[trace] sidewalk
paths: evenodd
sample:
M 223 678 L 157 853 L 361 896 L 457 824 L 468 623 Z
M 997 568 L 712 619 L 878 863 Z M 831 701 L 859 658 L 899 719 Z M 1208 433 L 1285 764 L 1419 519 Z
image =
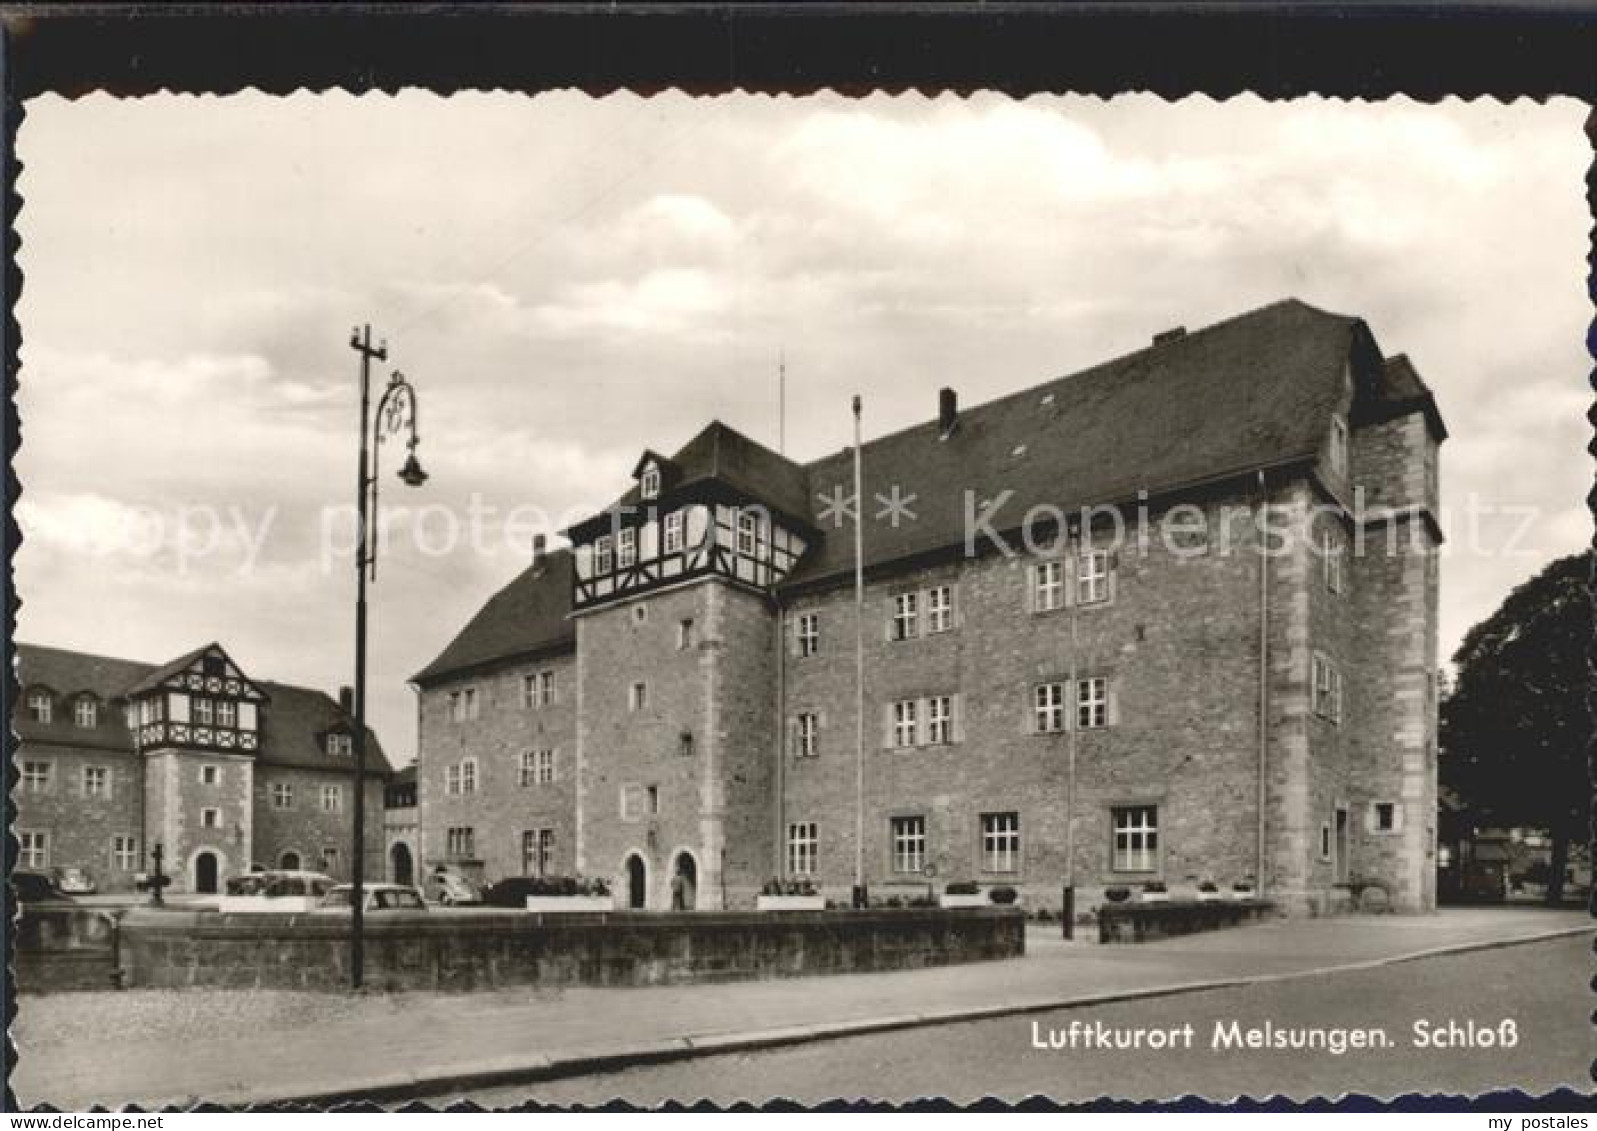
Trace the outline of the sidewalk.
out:
M 727 984 L 615 989 L 510 990 L 480 994 L 326 995 L 223 991 L 138 991 L 22 997 L 12 1035 L 20 1055 L 11 1085 L 22 1107 L 46 1103 L 65 1110 L 136 1103 L 145 1108 L 209 1101 L 234 1106 L 278 1100 L 414 1094 L 423 1083 L 436 1089 L 502 1083 L 740 1048 L 1192 989 L 1390 961 L 1441 949 L 1487 946 L 1594 929 L 1584 912 L 1495 909 L 1447 910 L 1435 915 L 1281 921 L 1137 945 L 1101 946 L 1090 940 L 1062 941 L 1057 925 L 1029 930 L 1024 959 L 922 970 Z

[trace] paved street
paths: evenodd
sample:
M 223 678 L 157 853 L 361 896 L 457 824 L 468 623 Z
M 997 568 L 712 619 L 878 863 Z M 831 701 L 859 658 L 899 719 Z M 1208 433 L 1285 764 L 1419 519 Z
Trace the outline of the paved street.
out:
M 47 1102 L 72 1110 L 137 1102 L 147 1106 L 198 1099 L 239 1104 L 387 1085 L 422 1091 L 428 1081 L 504 1072 L 525 1077 L 526 1068 L 661 1049 L 701 1048 L 775 1030 L 806 1033 L 844 1025 L 1002 1008 L 1024 1009 L 1113 994 L 1157 992 L 1193 983 L 1309 972 L 1462 945 L 1491 944 L 1553 932 L 1591 929 L 1584 913 L 1462 908 L 1433 915 L 1287 920 L 1136 945 L 1103 946 L 1087 939 L 1063 942 L 1056 926 L 1029 930 L 1024 959 L 928 969 L 724 984 L 627 988 L 529 987 L 481 993 L 342 994 L 277 991 L 137 990 L 22 996 L 11 1033 L 21 1055 L 11 1083 L 24 1106 Z M 1430 1000 L 1459 1001 L 1456 987 Z M 1570 978 L 1566 986 L 1584 987 L 1584 976 Z M 908 1030 L 888 1044 L 913 1040 Z
M 907 1101 L 931 1095 L 967 1103 L 991 1094 L 1013 1101 L 1038 1093 L 1069 1102 L 1103 1096 L 1164 1100 L 1190 1093 L 1221 1100 L 1281 1093 L 1297 1100 L 1355 1092 L 1385 1097 L 1415 1091 L 1474 1093 L 1513 1085 L 1538 1094 L 1563 1086 L 1589 1090 L 1594 1043 L 1588 1021 L 1591 951 L 1587 939 L 1571 938 L 1377 968 L 1156 999 L 849 1038 L 741 1055 L 716 1056 L 542 1084 L 452 1095 L 490 1107 L 506 1107 L 530 1100 L 563 1105 L 594 1104 L 617 1098 L 641 1105 L 706 1098 L 723 1105 L 782 1096 L 809 1103 L 838 1098 Z M 1244 1028 L 1265 1024 L 1385 1029 L 1396 1048 L 1359 1051 L 1216 1051 L 1209 1046 L 1215 1026 L 1235 1020 Z M 1034 1031 L 1066 1030 L 1073 1020 L 1123 1030 L 1193 1026 L 1193 1048 L 1155 1051 L 1042 1050 L 1032 1047 Z M 1418 1049 L 1410 1045 L 1415 1021 L 1445 1022 L 1493 1024 L 1512 1018 L 1519 1040 L 1513 1048 Z

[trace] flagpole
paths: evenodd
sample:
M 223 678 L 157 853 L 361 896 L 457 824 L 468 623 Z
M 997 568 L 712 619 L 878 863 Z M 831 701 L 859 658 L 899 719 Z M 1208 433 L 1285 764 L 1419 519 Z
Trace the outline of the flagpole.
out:
M 864 638 L 863 507 L 861 433 L 861 397 L 855 394 L 852 404 L 854 423 L 854 479 L 855 525 L 854 538 L 856 629 L 856 777 L 855 881 L 853 901 L 856 906 L 864 906 L 867 900 L 864 873 L 864 752 L 865 718 L 864 675 L 865 671 Z

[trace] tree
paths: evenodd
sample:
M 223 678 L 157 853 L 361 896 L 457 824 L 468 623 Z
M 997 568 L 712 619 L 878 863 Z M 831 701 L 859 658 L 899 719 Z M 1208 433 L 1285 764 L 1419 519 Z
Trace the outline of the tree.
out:
M 1471 629 L 1455 655 L 1456 684 L 1440 709 L 1445 781 L 1474 813 L 1496 824 L 1546 829 L 1552 842 L 1547 900 L 1560 902 L 1571 840 L 1587 837 L 1591 792 L 1586 751 L 1593 732 L 1587 699 L 1592 683 L 1587 651 L 1593 639 L 1593 553 L 1589 551 L 1558 560 L 1515 589 L 1491 617 Z

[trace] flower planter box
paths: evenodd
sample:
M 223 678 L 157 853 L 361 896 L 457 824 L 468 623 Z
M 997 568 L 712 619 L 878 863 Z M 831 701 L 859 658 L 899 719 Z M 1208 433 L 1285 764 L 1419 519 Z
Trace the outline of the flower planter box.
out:
M 321 897 L 310 895 L 270 896 L 260 895 L 222 895 L 217 898 L 217 910 L 222 913 L 306 913 L 319 906 Z
M 825 897 L 820 895 L 762 895 L 756 896 L 756 910 L 762 912 L 785 911 L 825 911 Z
M 584 913 L 605 912 L 614 911 L 614 897 L 610 895 L 573 895 L 569 896 L 525 896 L 525 910 L 530 912 L 549 913 Z
M 944 893 L 939 896 L 939 906 L 946 909 L 955 908 L 963 908 L 984 907 L 989 905 L 989 899 L 985 893 L 967 894 L 952 894 Z

